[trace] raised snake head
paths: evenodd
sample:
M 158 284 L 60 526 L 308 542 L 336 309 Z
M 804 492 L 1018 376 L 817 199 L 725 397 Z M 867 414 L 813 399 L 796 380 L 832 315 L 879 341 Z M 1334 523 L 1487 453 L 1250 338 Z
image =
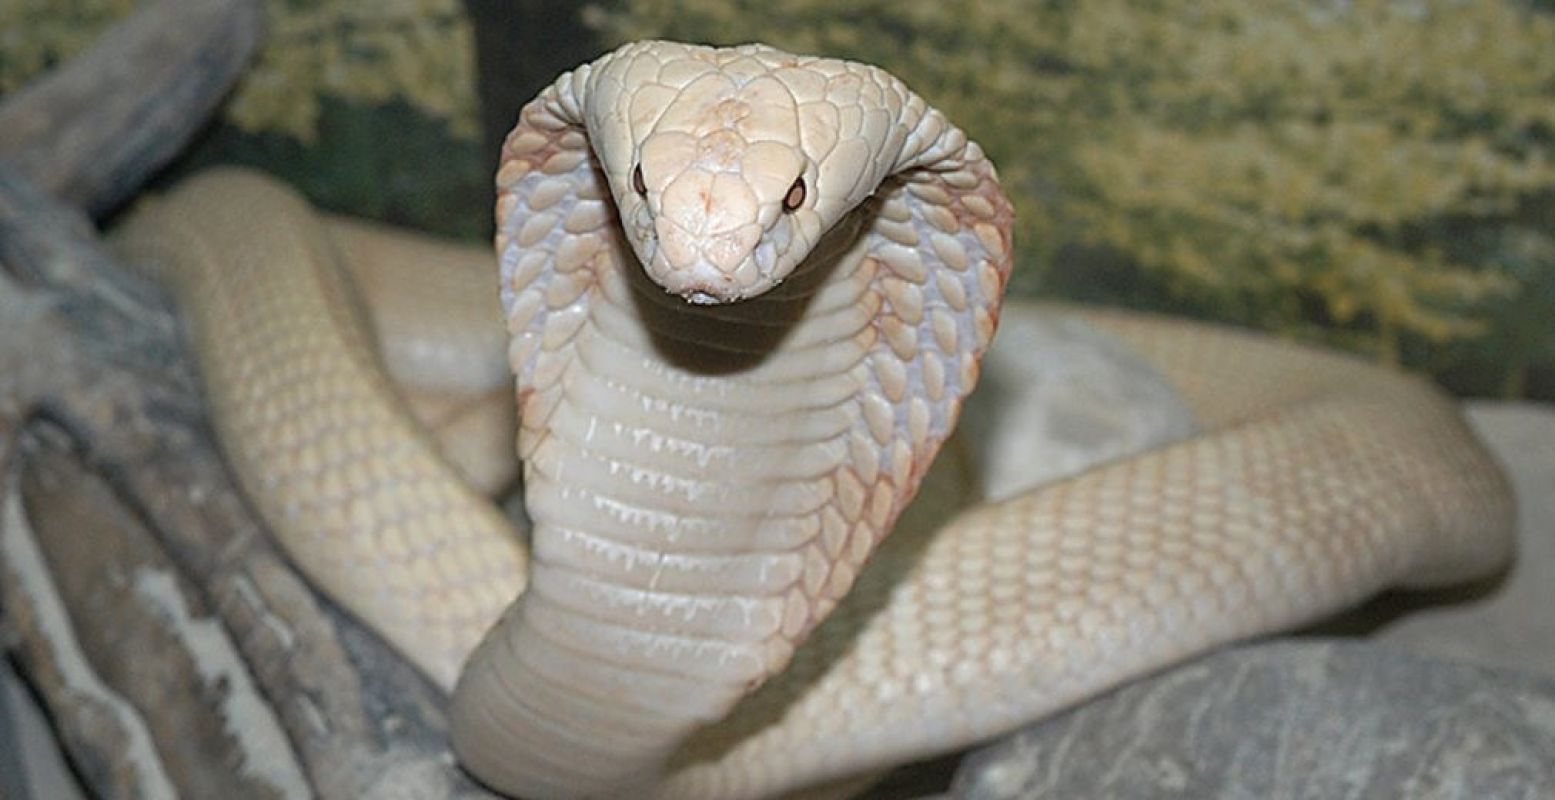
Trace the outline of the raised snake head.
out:
M 851 72 L 817 70 L 817 59 L 794 56 L 759 45 L 719 50 L 705 49 L 666 64 L 644 46 L 644 53 L 618 59 L 593 76 L 596 95 L 590 120 L 594 146 L 611 187 L 627 239 L 651 279 L 667 291 L 699 304 L 726 303 L 759 295 L 787 278 L 831 228 L 872 192 L 891 168 L 899 147 L 881 146 L 902 109 L 890 89 Z

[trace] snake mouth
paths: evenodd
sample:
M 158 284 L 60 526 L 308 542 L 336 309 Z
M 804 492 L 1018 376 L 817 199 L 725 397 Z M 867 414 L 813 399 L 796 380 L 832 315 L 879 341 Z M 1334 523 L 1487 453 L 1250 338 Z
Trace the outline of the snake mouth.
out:
M 694 291 L 688 294 L 682 296 L 688 302 L 694 305 L 716 305 L 726 303 L 731 301 L 702 291 Z
M 682 269 L 666 275 L 647 274 L 659 287 L 692 305 L 729 305 L 767 293 L 778 282 L 765 278 L 743 285 L 725 274 L 711 274 L 693 269 Z
M 732 303 L 748 299 L 764 294 L 782 281 L 783 276 L 770 269 L 761 269 L 758 252 L 749 253 L 735 268 L 726 270 L 703 259 L 681 266 L 672 265 L 661 253 L 646 263 L 644 271 L 649 279 L 669 294 L 673 294 L 694 305 L 715 305 Z
M 732 304 L 759 296 L 774 287 L 780 281 L 767 279 L 762 279 L 751 285 L 739 285 L 728 276 L 721 274 L 710 276 L 685 274 L 690 270 L 683 270 L 661 278 L 650 273 L 650 278 L 668 293 L 675 295 L 690 304 L 704 306 Z

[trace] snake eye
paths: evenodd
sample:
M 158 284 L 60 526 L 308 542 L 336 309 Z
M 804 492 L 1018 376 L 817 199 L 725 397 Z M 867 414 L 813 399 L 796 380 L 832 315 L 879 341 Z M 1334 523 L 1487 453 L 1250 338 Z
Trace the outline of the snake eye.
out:
M 806 186 L 802 177 L 796 179 L 787 192 L 783 199 L 782 206 L 785 212 L 792 212 L 802 205 L 806 197 Z
M 633 189 L 641 196 L 646 196 L 647 189 L 641 166 L 639 163 L 633 170 L 631 178 Z

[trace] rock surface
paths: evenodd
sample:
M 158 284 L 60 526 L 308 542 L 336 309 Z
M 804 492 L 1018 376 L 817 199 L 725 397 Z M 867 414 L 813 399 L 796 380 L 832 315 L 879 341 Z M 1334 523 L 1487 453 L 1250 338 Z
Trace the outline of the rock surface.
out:
M 1512 482 L 1518 505 L 1518 554 L 1510 573 L 1486 585 L 1416 597 L 1405 595 L 1380 600 L 1356 615 L 1360 621 L 1373 621 L 1376 638 L 1435 655 L 1480 664 L 1528 670 L 1555 678 L 1555 407 L 1545 405 L 1483 402 L 1468 404 L 1468 420 L 1503 465 Z
M 1011 299 L 1002 310 L 999 331 L 983 361 L 979 387 L 967 398 L 956 434 L 968 445 L 984 499 L 1004 499 L 1029 488 L 1079 473 L 1095 465 L 1187 438 L 1197 432 L 1191 410 L 1161 374 L 1118 340 L 1078 320 L 1046 313 L 1038 306 Z
M 954 781 L 952 796 L 984 800 L 1024 798 L 1530 798 L 1555 797 L 1555 680 L 1528 674 L 1436 660 L 1394 647 L 1361 641 L 1287 641 L 1233 649 L 1139 682 L 1008 738 L 968 757 Z

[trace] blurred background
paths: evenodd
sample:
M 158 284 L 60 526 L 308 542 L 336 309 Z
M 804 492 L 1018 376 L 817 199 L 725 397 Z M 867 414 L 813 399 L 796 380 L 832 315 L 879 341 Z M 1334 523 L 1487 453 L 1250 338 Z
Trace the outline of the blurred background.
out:
M 260 58 L 217 121 L 169 178 L 218 161 L 255 165 L 295 183 L 323 207 L 473 241 L 489 237 L 492 171 L 497 147 L 520 104 L 562 71 L 629 39 L 655 37 L 724 44 L 760 40 L 789 50 L 866 60 L 896 73 L 980 141 L 998 165 L 1019 212 L 1015 293 L 1167 311 L 1261 328 L 1420 369 L 1462 395 L 1555 401 L 1555 0 L 799 0 L 784 3 L 716 0 L 602 0 L 588 4 L 526 0 L 268 0 L 269 37 Z M 0 93 L 88 45 L 100 28 L 133 8 L 134 0 L 0 0 Z

